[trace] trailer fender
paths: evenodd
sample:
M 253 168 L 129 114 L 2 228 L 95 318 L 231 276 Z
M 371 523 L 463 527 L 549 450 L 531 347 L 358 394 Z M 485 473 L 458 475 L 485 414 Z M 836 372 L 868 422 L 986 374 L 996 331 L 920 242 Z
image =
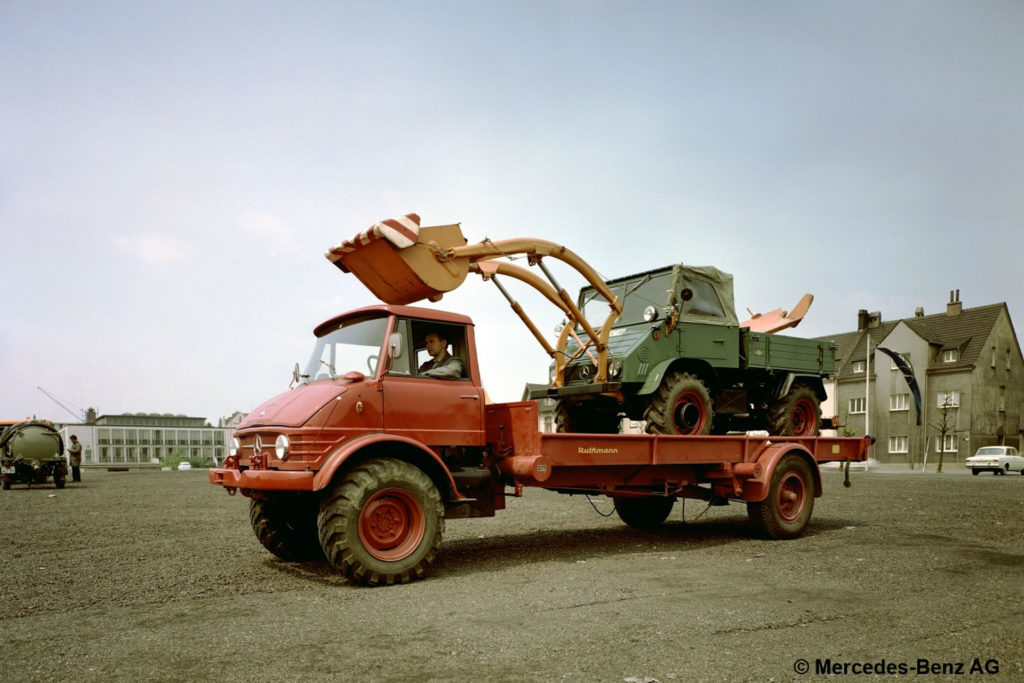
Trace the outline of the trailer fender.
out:
M 418 467 L 431 477 L 442 493 L 447 492 L 454 498 L 461 498 L 451 473 L 438 454 L 418 441 L 392 434 L 377 433 L 358 437 L 341 445 L 330 454 L 314 477 L 312 490 L 320 491 L 329 486 L 338 471 L 349 464 L 376 457 L 388 457 L 406 461 Z
M 808 463 L 814 478 L 814 496 L 819 498 L 822 494 L 822 489 L 820 472 L 817 464 L 810 452 L 806 448 L 794 443 L 778 443 L 765 446 L 754 462 L 754 474 L 743 482 L 743 489 L 742 500 L 749 502 L 759 502 L 765 500 L 769 493 L 769 488 L 776 466 L 783 457 L 790 454 L 798 455 Z

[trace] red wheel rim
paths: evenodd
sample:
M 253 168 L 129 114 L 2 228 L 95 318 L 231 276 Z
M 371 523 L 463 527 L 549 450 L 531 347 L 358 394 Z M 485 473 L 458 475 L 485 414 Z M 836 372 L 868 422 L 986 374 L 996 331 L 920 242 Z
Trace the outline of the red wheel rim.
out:
M 810 399 L 802 398 L 794 406 L 791 421 L 791 430 L 794 436 L 808 436 L 813 435 L 816 425 L 816 412 L 814 404 Z
M 777 507 L 780 516 L 786 523 L 794 523 L 801 517 L 806 503 L 806 486 L 802 477 L 796 472 L 788 472 L 781 480 L 778 488 Z
M 362 508 L 359 518 L 359 536 L 363 546 L 372 556 L 381 561 L 398 561 L 408 556 L 418 547 L 424 536 L 425 526 L 425 516 L 417 499 L 406 490 L 395 488 L 380 490 L 370 498 Z
M 707 419 L 707 413 L 705 403 L 700 394 L 694 391 L 688 391 L 680 394 L 677 398 L 673 408 L 673 422 L 677 433 L 684 435 L 703 433 Z

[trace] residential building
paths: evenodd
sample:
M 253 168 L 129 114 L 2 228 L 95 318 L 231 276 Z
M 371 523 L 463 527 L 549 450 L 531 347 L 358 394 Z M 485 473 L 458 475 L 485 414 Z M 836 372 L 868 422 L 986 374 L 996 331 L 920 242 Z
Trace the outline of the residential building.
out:
M 837 343 L 837 371 L 823 415 L 838 415 L 843 433 L 858 435 L 869 433 L 877 438 L 870 456 L 881 462 L 921 463 L 937 461 L 957 463 L 985 445 L 1008 445 L 1020 447 L 1024 430 L 1024 358 L 1005 302 L 973 308 L 964 308 L 956 289 L 943 313 L 928 315 L 919 307 L 913 317 L 884 322 L 880 313 L 858 312 L 857 330 L 819 338 Z M 910 364 L 921 395 L 920 419 L 909 384 L 890 356 L 878 350 L 880 346 L 901 355 Z

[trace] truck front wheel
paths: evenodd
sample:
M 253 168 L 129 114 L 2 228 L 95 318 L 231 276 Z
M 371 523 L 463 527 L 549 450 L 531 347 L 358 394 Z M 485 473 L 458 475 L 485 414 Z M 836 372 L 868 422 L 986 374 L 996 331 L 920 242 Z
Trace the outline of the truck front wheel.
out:
M 813 510 L 814 496 L 814 479 L 809 465 L 801 456 L 790 454 L 783 457 L 777 464 L 773 473 L 767 498 L 763 501 L 747 503 L 748 517 L 752 525 L 759 535 L 773 539 L 790 539 L 800 536 L 805 530 L 808 524 Z
M 443 504 L 436 486 L 422 470 L 406 462 L 388 458 L 369 460 L 354 468 L 331 489 L 321 504 L 318 522 L 321 545 L 330 564 L 352 582 L 367 585 L 405 583 L 424 576 L 427 568 L 434 560 L 441 543 L 444 527 Z
M 657 391 L 649 400 L 644 416 L 647 422 L 647 432 L 652 433 L 674 435 L 701 435 L 710 433 L 714 416 L 710 394 L 705 384 L 698 378 L 688 373 L 672 372 L 665 375 Z
M 622 521 L 630 527 L 641 529 L 650 529 L 655 528 L 663 524 L 670 514 L 676 498 L 660 496 L 651 496 L 640 498 L 614 498 L 614 504 L 615 510 Z
M 279 558 L 288 562 L 314 561 L 324 559 L 318 538 L 316 525 L 318 508 L 316 499 L 309 495 L 279 494 L 264 498 L 252 498 L 250 504 L 250 519 L 252 527 L 259 541 L 266 549 Z
M 770 408 L 768 416 L 768 427 L 770 434 L 784 436 L 818 436 L 821 412 L 819 399 L 815 391 L 807 385 L 799 384 L 792 387 L 790 391 Z

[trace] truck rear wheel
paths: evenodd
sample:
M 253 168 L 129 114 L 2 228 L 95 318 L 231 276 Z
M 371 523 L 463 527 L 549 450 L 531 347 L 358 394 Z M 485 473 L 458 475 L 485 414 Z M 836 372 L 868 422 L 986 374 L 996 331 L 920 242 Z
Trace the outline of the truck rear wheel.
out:
M 54 474 L 53 476 L 55 487 L 58 489 L 63 489 L 65 486 L 66 476 L 61 474 Z
M 321 504 L 318 521 L 321 546 L 330 564 L 352 582 L 367 585 L 405 583 L 424 576 L 427 568 L 434 560 L 441 543 L 444 527 L 443 504 L 436 486 L 424 472 L 410 463 L 388 458 L 369 460 L 354 468 L 332 488 Z
M 640 498 L 614 498 L 615 510 L 622 521 L 630 527 L 641 529 L 650 529 L 655 528 L 663 524 L 670 514 L 675 502 L 675 498 L 660 496 L 651 496 Z
M 688 373 L 672 372 L 665 375 L 657 391 L 649 400 L 644 416 L 647 422 L 647 432 L 652 433 L 674 435 L 701 435 L 710 433 L 714 416 L 710 394 L 705 384 L 698 378 Z
M 797 384 L 792 387 L 789 392 L 771 407 L 768 414 L 768 427 L 770 434 L 784 436 L 817 436 L 820 432 L 819 426 L 821 413 L 819 399 L 815 391 L 809 386 L 802 384 Z
M 252 498 L 250 504 L 250 520 L 254 531 L 261 544 L 274 555 L 287 562 L 295 562 L 320 560 L 324 557 L 317 533 L 317 500 L 310 495 L 279 494 L 264 498 Z
M 11 475 L 3 475 L 2 480 L 0 482 L 0 486 L 4 490 L 9 490 L 11 487 Z
M 748 518 L 759 535 L 773 539 L 790 539 L 800 536 L 805 530 L 811 517 L 814 501 L 814 480 L 810 465 L 800 456 L 791 454 L 783 457 L 777 464 L 773 473 L 767 498 L 763 501 L 747 503 Z

